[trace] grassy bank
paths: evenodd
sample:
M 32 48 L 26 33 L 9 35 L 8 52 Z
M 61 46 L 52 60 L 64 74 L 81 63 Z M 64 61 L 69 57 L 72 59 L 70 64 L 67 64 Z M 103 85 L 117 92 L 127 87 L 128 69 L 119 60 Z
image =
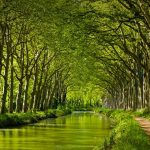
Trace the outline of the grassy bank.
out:
M 141 109 L 137 111 L 132 113 L 132 115 L 140 117 L 146 118 L 150 120 L 150 112 L 146 109 Z
M 33 123 L 39 122 L 37 121 L 48 118 L 57 118 L 57 117 L 66 115 L 71 113 L 72 112 L 68 109 L 58 110 L 59 109 L 54 110 L 50 110 L 52 109 L 48 110 L 44 112 L 40 111 L 36 112 L 20 113 L 6 114 L 0 115 L 0 128 L 3 128 L 16 126 L 28 124 Z
M 133 115 L 137 114 L 136 113 L 121 111 L 123 110 L 109 110 L 105 109 L 107 110 L 101 110 L 100 112 L 105 114 L 110 117 L 113 118 L 114 122 L 114 127 L 109 138 L 104 142 L 104 144 L 103 148 L 100 149 L 102 150 L 148 150 L 150 149 L 150 145 L 149 138 L 145 133 L 140 127 L 138 123 L 134 120 Z
M 89 107 L 87 108 L 74 108 L 71 110 L 76 111 L 93 111 L 93 108 Z

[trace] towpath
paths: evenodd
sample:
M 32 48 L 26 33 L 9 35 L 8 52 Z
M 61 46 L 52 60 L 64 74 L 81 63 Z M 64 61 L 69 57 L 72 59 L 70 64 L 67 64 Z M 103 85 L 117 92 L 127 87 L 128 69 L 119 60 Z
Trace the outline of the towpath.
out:
M 146 134 L 150 136 L 150 121 L 147 119 L 140 117 L 135 117 L 135 120 L 139 123 L 141 127 L 146 133 Z

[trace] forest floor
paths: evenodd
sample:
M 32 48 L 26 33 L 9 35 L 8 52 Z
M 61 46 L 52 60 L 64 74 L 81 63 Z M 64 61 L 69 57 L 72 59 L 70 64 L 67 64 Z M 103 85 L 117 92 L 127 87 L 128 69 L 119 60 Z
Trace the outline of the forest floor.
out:
M 150 121 L 149 120 L 142 117 L 135 117 L 135 119 L 139 124 L 143 130 L 144 130 L 146 134 L 150 136 Z

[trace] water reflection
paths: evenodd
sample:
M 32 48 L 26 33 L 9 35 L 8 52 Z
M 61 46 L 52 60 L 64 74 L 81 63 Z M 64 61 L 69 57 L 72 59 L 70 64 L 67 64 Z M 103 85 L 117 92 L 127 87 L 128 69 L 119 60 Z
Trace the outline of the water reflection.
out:
M 44 120 L 36 124 L 31 125 L 19 128 L 11 129 L 2 129 L 0 132 L 0 150 L 91 150 L 96 147 L 101 143 L 103 143 L 104 140 L 108 135 L 110 131 L 110 120 L 107 118 L 98 114 L 95 114 L 90 112 L 84 113 L 78 112 L 76 112 L 71 115 L 66 116 L 55 119 L 50 119 Z

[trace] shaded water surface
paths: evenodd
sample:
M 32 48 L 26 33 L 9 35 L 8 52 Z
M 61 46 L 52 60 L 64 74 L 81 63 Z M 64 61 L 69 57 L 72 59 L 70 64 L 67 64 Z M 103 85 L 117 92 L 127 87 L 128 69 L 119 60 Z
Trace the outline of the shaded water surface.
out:
M 74 112 L 73 114 L 66 116 L 54 119 L 50 119 L 44 120 L 32 125 L 25 126 L 20 128 L 6 129 L 0 129 L 0 150 L 91 150 L 95 148 L 104 142 L 105 138 L 109 135 L 110 129 L 110 120 L 107 118 L 98 114 L 97 114 L 90 112 Z

